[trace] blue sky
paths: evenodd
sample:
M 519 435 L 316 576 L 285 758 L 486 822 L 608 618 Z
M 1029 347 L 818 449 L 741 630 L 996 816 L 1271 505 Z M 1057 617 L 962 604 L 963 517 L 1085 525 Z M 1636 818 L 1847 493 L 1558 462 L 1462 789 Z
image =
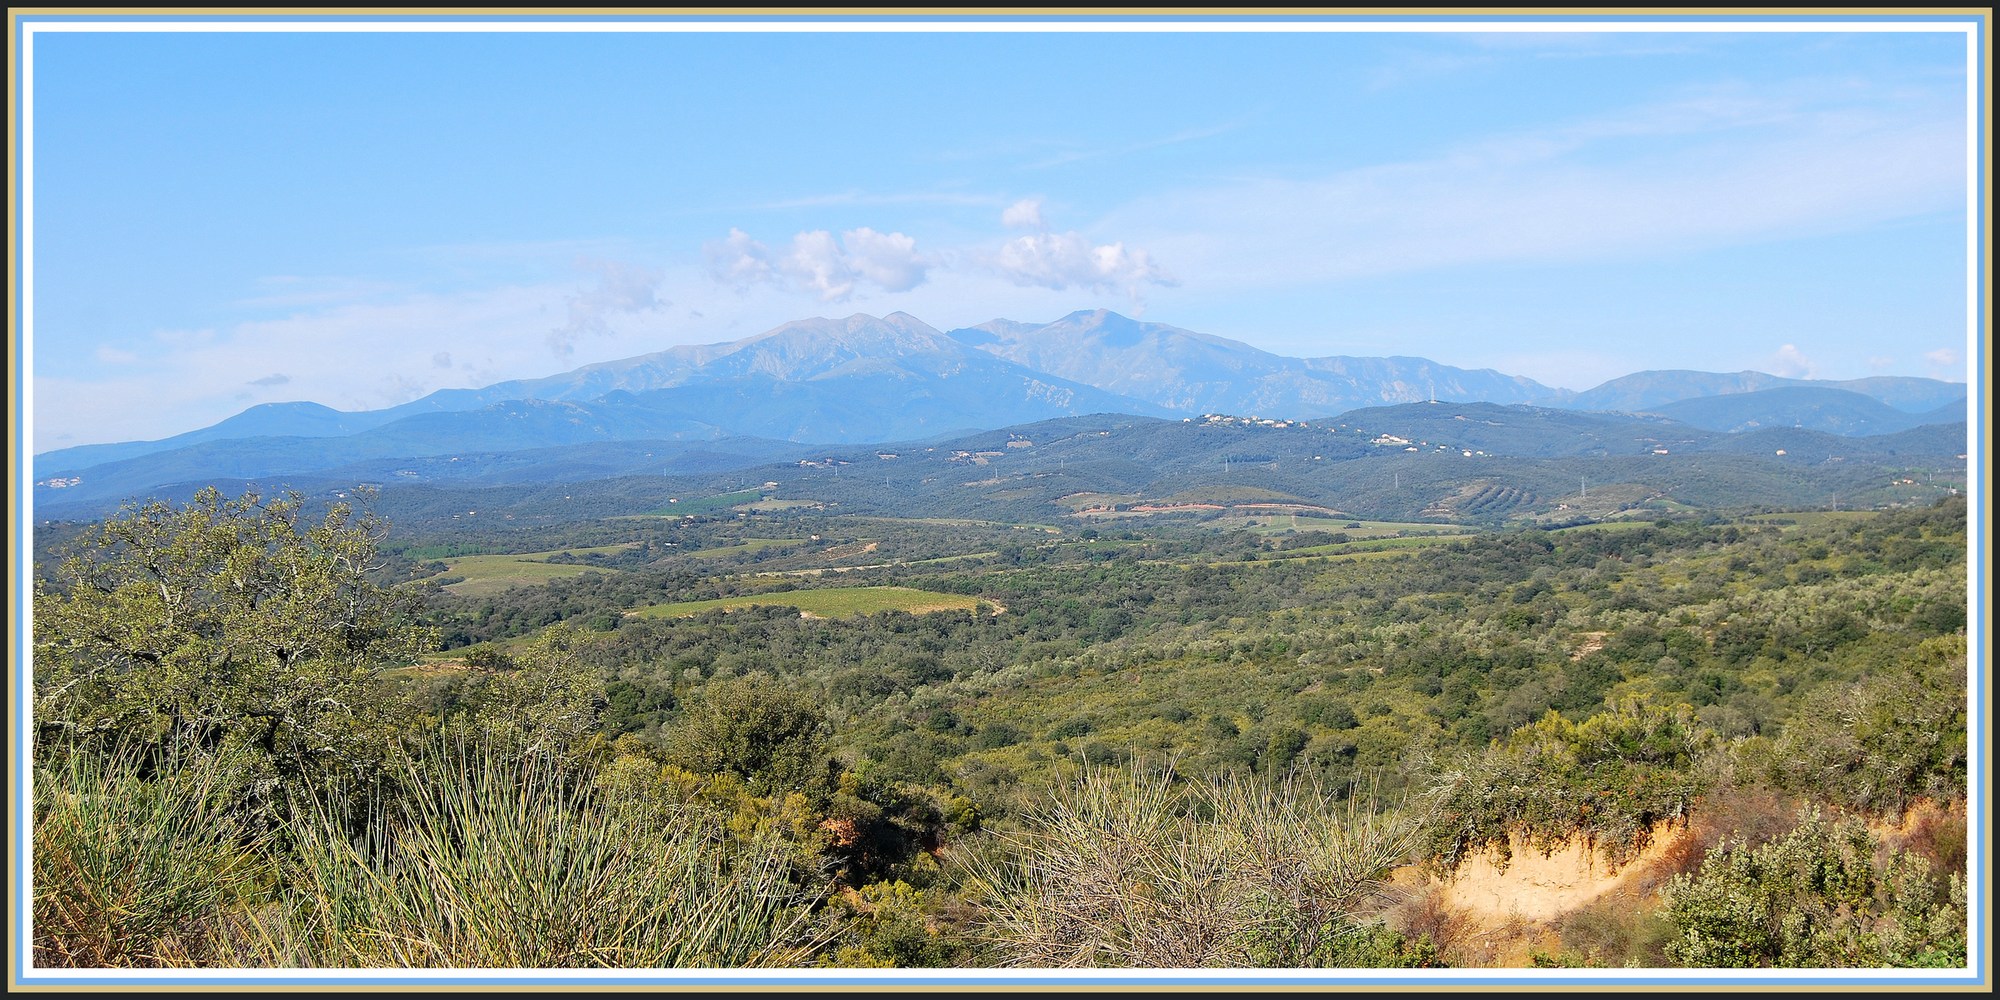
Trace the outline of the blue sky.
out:
M 738 339 L 805 316 L 907 311 L 944 330 L 1000 317 L 1037 322 L 1100 306 L 1294 355 L 1414 355 L 1580 389 L 1637 369 L 1684 368 L 1843 379 L 1886 374 L 1967 379 L 1967 45 L 1961 32 L 1192 32 L 371 33 L 36 31 L 32 43 L 32 449 L 160 437 L 206 425 L 257 403 L 306 398 L 351 411 L 693 343 Z

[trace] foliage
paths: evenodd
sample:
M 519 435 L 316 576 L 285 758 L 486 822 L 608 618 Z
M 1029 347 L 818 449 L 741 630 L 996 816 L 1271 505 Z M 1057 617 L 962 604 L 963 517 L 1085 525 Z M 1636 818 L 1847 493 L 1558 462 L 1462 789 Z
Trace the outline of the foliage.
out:
M 410 794 L 397 811 L 378 815 L 362 842 L 351 842 L 326 818 L 301 830 L 296 890 L 287 897 L 284 919 L 263 943 L 262 960 L 275 965 L 517 968 L 758 966 L 797 963 L 812 944 L 799 935 L 808 894 L 792 883 L 784 849 L 768 842 L 728 842 L 697 815 L 658 817 L 609 802 L 547 752 L 516 756 L 489 748 L 446 743 L 424 752 L 401 777 Z
M 1886 863 L 1877 861 L 1878 841 L 1858 821 L 1831 822 L 1809 808 L 1793 831 L 1764 845 L 1730 844 L 1710 854 L 1695 874 L 1677 876 L 1665 892 L 1665 912 L 1677 935 L 1665 948 L 1670 959 L 1689 966 L 1794 967 L 1963 966 L 1966 959 L 1966 899 L 1964 878 L 1954 873 L 1942 879 L 1922 857 L 1906 851 L 1890 851 Z
M 316 524 L 305 517 L 305 501 L 295 494 L 267 500 L 252 492 L 228 501 L 207 488 L 182 509 L 160 502 L 132 507 L 80 537 L 68 557 L 37 585 L 35 597 L 35 721 L 42 733 L 80 740 L 193 738 L 206 745 L 254 748 L 265 769 L 280 780 L 336 773 L 352 779 L 378 765 L 386 749 L 389 705 L 375 690 L 375 676 L 383 665 L 407 661 L 431 641 L 405 604 L 370 580 L 382 525 L 347 502 L 335 503 Z
M 831 777 L 828 749 L 829 721 L 817 705 L 799 693 L 751 678 L 710 683 L 678 721 L 670 732 L 670 756 L 695 772 L 733 774 L 759 793 L 797 791 L 824 797 Z
M 476 670 L 468 695 L 476 725 L 485 739 L 525 755 L 562 754 L 599 730 L 599 716 L 606 703 L 601 675 L 581 659 L 578 646 L 585 641 L 570 625 L 558 623 L 524 646 L 518 654 Z
M 1614 861 L 1631 855 L 1660 821 L 1696 817 L 1672 867 L 1691 875 L 1727 829 L 1713 787 L 1881 813 L 1964 793 L 1965 505 L 1777 521 L 1675 520 L 1350 543 L 1165 522 L 1099 523 L 1095 532 L 800 513 L 568 524 L 493 521 L 404 551 L 439 558 L 523 551 L 610 570 L 469 599 L 429 587 L 430 618 L 463 663 L 385 671 L 422 638 L 413 607 L 385 581 L 440 569 L 375 557 L 366 518 L 343 512 L 325 548 L 299 502 L 209 499 L 75 532 L 37 584 L 34 710 L 48 770 L 127 742 L 138 746 L 120 795 L 207 811 L 243 863 L 202 862 L 199 836 L 186 873 L 218 888 L 173 916 L 132 921 L 167 930 L 107 961 L 273 964 L 682 961 L 707 946 L 673 945 L 617 913 L 669 905 L 620 874 L 644 865 L 700 864 L 778 888 L 792 910 L 741 912 L 743 960 L 845 965 L 1170 964 L 1421 967 L 1461 953 L 1445 925 L 1380 917 L 1364 876 L 1325 859 L 1367 856 L 1379 803 L 1441 785 L 1421 843 L 1434 858 L 1591 839 Z M 1863 934 L 1899 961 L 1952 963 L 1964 937 L 1946 873 L 1963 867 L 1964 820 L 1909 837 L 1930 868 L 1884 853 Z M 289 573 L 309 598 L 322 549 L 347 545 L 369 569 L 344 584 L 384 634 L 313 653 L 285 675 L 269 642 L 312 601 L 236 598 L 227 551 L 276 594 Z M 1680 927 L 1628 898 L 1562 918 L 1545 961 L 1659 965 Z M 649 620 L 625 612 L 680 601 L 785 601 L 894 585 L 1007 611 L 888 612 L 820 621 L 777 606 Z M 260 714 L 259 687 L 315 687 L 333 699 L 295 705 L 290 723 Z M 37 796 L 37 846 L 61 833 L 62 801 Z M 534 877 L 481 889 L 507 858 L 540 858 Z M 473 902 L 483 892 L 531 915 L 514 929 Z M 466 830 L 515 845 L 482 859 L 458 849 Z M 1789 804 L 1764 825 L 1729 850 L 1749 850 L 1788 826 Z M 164 582 L 196 596 L 170 615 L 149 594 Z M 1165 759 L 1175 774 L 1120 773 L 1123 762 Z M 228 760 L 190 797 L 198 762 Z M 1354 547 L 1412 541 L 1424 547 L 1363 553 Z
M 35 962 L 44 967 L 179 966 L 214 962 L 236 906 L 256 898 L 271 873 L 262 855 L 267 839 L 248 827 L 228 799 L 242 761 L 198 753 L 161 763 L 143 748 L 128 745 L 106 755 L 91 750 L 49 751 L 36 770 L 32 865 Z
M 1648 843 L 1657 824 L 1684 820 L 1704 784 L 1698 761 L 1714 736 L 1697 725 L 1688 706 L 1663 708 L 1627 701 L 1617 711 L 1596 714 L 1578 725 L 1553 712 L 1440 779 L 1442 802 L 1426 846 L 1428 856 L 1447 872 L 1479 850 L 1492 850 L 1504 866 L 1515 836 L 1537 850 L 1552 851 L 1577 838 L 1604 851 L 1615 865 L 1631 859 Z
M 1966 649 L 1964 635 L 1926 639 L 1886 671 L 1844 687 L 1824 690 L 1807 697 L 1770 750 L 1768 778 L 1780 788 L 1814 794 L 1845 808 L 1898 816 L 1917 798 L 1946 799 L 1964 795 L 1967 768 Z
M 957 854 L 985 909 L 983 929 L 1006 965 L 1043 967 L 1194 967 L 1308 964 L 1342 954 L 1338 941 L 1358 931 L 1356 920 L 1408 849 L 1414 826 L 1406 820 L 1331 808 L 1327 797 L 1308 787 L 1258 788 L 1227 782 L 1178 783 L 1168 771 L 1089 770 L 1045 808 L 1025 817 L 1019 833 L 1001 834 L 987 851 Z

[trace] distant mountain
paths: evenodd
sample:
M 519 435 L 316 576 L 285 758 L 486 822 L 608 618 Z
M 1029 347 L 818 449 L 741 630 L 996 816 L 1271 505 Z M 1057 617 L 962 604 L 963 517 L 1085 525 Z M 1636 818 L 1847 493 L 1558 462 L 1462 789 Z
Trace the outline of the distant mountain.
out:
M 313 402 L 281 402 L 256 405 L 211 426 L 156 441 L 87 445 L 47 452 L 35 457 L 38 465 L 46 469 L 79 469 L 212 441 L 237 438 L 279 436 L 300 437 L 331 437 L 358 433 L 394 419 L 390 411 L 344 412 Z
M 1546 400 L 1546 404 L 1586 410 L 1629 412 L 1657 412 L 1660 407 L 1686 400 L 1793 387 L 1844 390 L 1865 396 L 1908 414 L 1930 411 L 1967 397 L 1966 385 L 1922 378 L 1881 376 L 1842 381 L 1790 379 L 1750 370 L 1731 374 L 1679 370 L 1643 371 L 1613 379 L 1589 390 Z
M 1076 312 L 1048 324 L 1035 325 L 1000 319 L 949 333 L 959 342 L 1030 367 L 1188 414 L 1222 413 L 1297 418 L 1322 417 L 1361 407 L 1435 399 L 1511 403 L 1549 397 L 1560 392 L 1526 379 L 1488 370 L 1470 371 L 1410 357 L 1369 358 L 1335 357 L 1300 359 L 1271 354 L 1240 342 L 1098 310 Z
M 1930 423 L 1964 422 L 1963 400 L 1954 411 L 1946 407 L 1923 414 L 1904 412 L 1856 391 L 1810 386 L 1788 386 L 1770 389 L 1687 399 L 1651 408 L 1650 412 L 1705 429 L 1734 433 L 1774 427 L 1797 427 L 1847 436 L 1888 434 Z
M 506 383 L 478 390 L 449 390 L 402 406 L 358 415 L 300 407 L 258 407 L 213 427 L 160 442 L 52 452 L 36 459 L 37 496 L 82 501 L 140 495 L 154 486 L 211 476 L 250 479 L 297 476 L 383 459 L 498 453 L 592 443 L 643 440 L 701 440 L 735 436 L 827 443 L 915 439 L 1082 413 L 1107 412 L 1165 415 L 1159 407 L 1033 370 L 966 346 L 900 312 L 882 319 L 867 316 L 797 322 L 737 343 L 680 348 L 536 380 Z
M 1315 526 L 1312 516 L 1551 521 L 1705 508 L 1810 508 L 1838 497 L 1849 506 L 1928 501 L 1964 485 L 1963 426 L 1935 426 L 1883 436 L 1853 438 L 1790 428 L 1739 435 L 1702 430 L 1660 418 L 1487 404 L 1418 403 L 1365 409 L 1317 422 L 1235 418 L 1164 421 L 1106 415 L 1066 418 L 975 434 L 919 449 L 893 448 L 896 458 L 884 461 L 872 450 L 830 454 L 852 465 L 841 475 L 823 465 L 744 471 L 777 483 L 776 495 L 821 503 L 835 511 L 1099 526 L 1119 523 L 1072 516 L 1088 508 L 1149 508 L 1160 516 L 1211 518 L 1235 503 L 1263 504 L 1274 517 L 1297 509 L 1303 527 Z
M 1006 387 L 1004 398 L 1011 398 L 1023 386 L 1029 398 L 1086 400 L 1079 412 L 1133 405 L 1083 384 L 1055 379 L 1015 364 L 995 364 L 995 358 L 942 333 L 906 313 L 895 312 L 881 318 L 858 314 L 841 319 L 813 318 L 792 322 L 743 340 L 717 344 L 683 346 L 623 360 L 593 364 L 546 378 L 509 381 L 478 389 L 443 390 L 390 410 L 399 415 L 442 410 L 459 412 L 510 399 L 590 401 L 618 391 L 641 393 L 708 383 L 757 382 L 812 383 L 876 376 L 897 381 L 1000 379 L 1021 384 Z
M 65 449 L 37 456 L 37 475 L 71 474 L 94 466 L 226 440 L 358 437 L 340 445 L 286 445 L 301 461 L 318 463 L 332 454 L 344 459 L 551 446 L 585 441 L 740 434 L 803 441 L 892 440 L 1009 424 L 1067 414 L 1110 411 L 1165 415 L 1159 407 L 1030 369 L 965 346 L 906 314 L 803 320 L 734 343 L 687 346 L 538 379 L 510 381 L 479 389 L 441 390 L 415 401 L 378 411 L 344 413 L 311 403 L 271 404 L 252 408 L 211 427 L 159 441 Z M 528 406 L 528 402 L 566 404 L 558 407 Z
M 1704 451 L 1776 458 L 1788 437 L 1733 442 L 1725 432 L 1852 435 L 1913 434 L 1896 447 L 1931 456 L 1964 452 L 1964 386 L 1917 378 L 1805 383 L 1757 373 L 1643 372 L 1577 394 L 1488 370 L 1466 371 L 1419 358 L 1286 358 L 1230 340 L 1098 310 L 1039 324 L 1000 320 L 943 333 L 906 314 L 801 320 L 737 342 L 679 347 L 541 378 L 441 391 L 390 409 L 349 414 L 308 402 L 253 407 L 214 426 L 158 441 L 70 448 L 35 457 L 35 502 L 48 511 L 95 509 L 199 482 L 295 483 L 376 480 L 399 484 L 559 482 L 596 476 L 687 475 L 744 468 L 746 463 L 802 460 L 783 448 L 937 441 L 950 436 L 1100 413 L 1148 417 L 1219 414 L 1265 419 L 1193 422 L 1211 437 L 1222 427 L 1282 427 L 1339 415 L 1311 441 L 1293 441 L 1324 468 L 1356 458 L 1416 452 L 1568 460 L 1654 457 Z M 1106 480 L 1149 482 L 1184 462 L 1167 452 L 1112 456 L 1093 452 L 1087 459 Z M 1264 461 L 1255 449 L 1199 458 L 1187 474 L 1194 483 L 1211 474 L 1199 462 L 1256 467 Z M 1799 437 L 1805 452 L 1856 453 L 1856 446 Z M 1124 435 L 1181 447 L 1191 440 L 1172 430 Z M 1392 447 L 1352 435 L 1377 424 L 1394 429 L 1370 432 L 1410 440 Z M 1920 427 L 1934 419 L 1956 421 L 1957 434 Z M 1516 405 L 1529 398 L 1555 401 L 1553 409 Z

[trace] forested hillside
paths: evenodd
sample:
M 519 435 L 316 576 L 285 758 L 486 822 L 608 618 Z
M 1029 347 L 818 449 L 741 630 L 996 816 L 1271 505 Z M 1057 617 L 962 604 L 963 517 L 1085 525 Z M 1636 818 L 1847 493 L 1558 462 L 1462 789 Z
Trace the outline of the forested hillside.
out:
M 1040 523 L 854 516 L 749 491 L 634 516 L 477 531 L 382 524 L 359 497 L 333 506 L 212 492 L 41 535 L 35 614 L 35 950 L 41 964 L 510 967 L 835 966 L 1956 966 L 1966 961 L 1967 509 L 1961 498 L 1880 511 L 1663 516 L 1565 527 L 1353 520 L 1246 493 L 1201 514 Z M 1494 947 L 1445 892 L 1457 871 L 1579 845 L 1606 869 L 1644 875 L 1622 902 L 1561 910 Z

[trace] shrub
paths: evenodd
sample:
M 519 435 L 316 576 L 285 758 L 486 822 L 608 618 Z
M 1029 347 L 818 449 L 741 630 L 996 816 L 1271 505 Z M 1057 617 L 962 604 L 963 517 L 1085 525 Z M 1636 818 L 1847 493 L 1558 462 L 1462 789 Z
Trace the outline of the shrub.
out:
M 1961 877 L 1939 878 L 1929 863 L 1914 853 L 1894 850 L 1878 867 L 1876 839 L 1858 821 L 1830 822 L 1809 808 L 1790 834 L 1756 847 L 1733 843 L 1709 855 L 1695 874 L 1676 877 L 1666 891 L 1665 916 L 1676 933 L 1665 949 L 1669 959 L 1689 966 L 1788 967 L 1963 966 L 1966 957 L 1965 888 Z

